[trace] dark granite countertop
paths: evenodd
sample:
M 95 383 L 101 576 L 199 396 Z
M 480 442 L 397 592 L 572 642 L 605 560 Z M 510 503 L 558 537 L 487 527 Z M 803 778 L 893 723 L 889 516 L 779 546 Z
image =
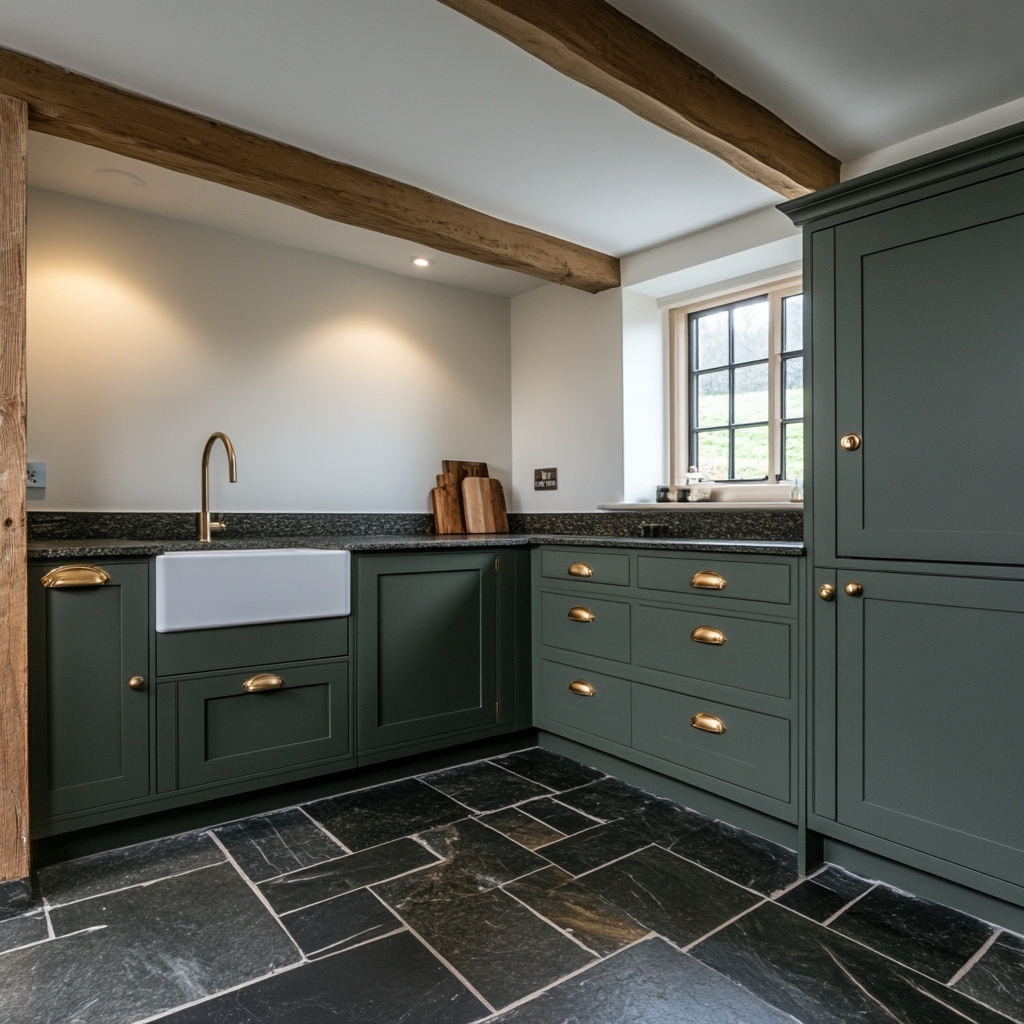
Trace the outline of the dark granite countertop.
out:
M 652 538 L 532 533 L 445 535 L 355 535 L 223 538 L 203 545 L 194 540 L 61 539 L 35 540 L 28 543 L 29 559 L 77 559 L 119 557 L 145 557 L 175 551 L 256 549 L 261 548 L 310 548 L 347 549 L 358 552 L 445 550 L 543 545 L 631 548 L 718 553 L 773 555 L 804 555 L 804 546 L 802 542 L 771 540 L 711 540 L 676 538 Z

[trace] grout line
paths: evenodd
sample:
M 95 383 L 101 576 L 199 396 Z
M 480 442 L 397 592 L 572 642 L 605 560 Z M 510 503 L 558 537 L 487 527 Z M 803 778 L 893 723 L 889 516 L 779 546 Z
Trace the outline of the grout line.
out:
M 572 877 L 579 879 L 614 864 L 633 856 L 638 853 L 655 845 L 652 843 L 648 843 L 638 849 L 588 870 L 578 875 Z M 562 870 L 568 870 L 563 867 Z
M 824 927 L 828 927 L 839 917 L 857 902 L 862 899 L 875 889 L 880 883 L 876 883 L 845 905 L 824 921 L 819 923 Z
M 43 906 L 43 911 L 45 918 L 49 939 L 55 939 L 56 937 L 54 928 L 50 916 L 48 904 L 44 901 Z
M 315 957 L 319 960 L 325 959 L 329 956 L 335 953 L 341 953 L 350 951 L 402 932 L 408 930 L 403 922 L 397 927 L 388 932 L 378 935 L 344 947 L 343 949 L 334 950 L 334 953 L 328 952 L 341 943 L 349 940 L 343 939 L 329 945 L 313 951 L 308 954 L 309 959 Z M 324 953 L 328 956 L 319 956 Z M 368 931 L 371 929 L 366 929 L 363 931 Z
M 495 1007 L 469 982 L 467 978 L 450 963 L 411 926 L 405 922 L 410 934 L 420 942 L 430 953 L 464 984 L 467 989 L 493 1014 L 497 1012 Z
M 1000 928 L 996 928 L 986 941 L 949 980 L 945 983 L 947 987 L 951 987 L 961 980 L 989 950 L 1005 929 Z
M 60 909 L 93 899 L 109 896 L 132 889 L 146 887 L 165 881 L 212 868 L 222 865 L 225 861 L 221 860 L 211 864 L 202 865 L 198 867 L 125 886 L 62 903 L 50 903 L 44 898 L 44 904 L 50 909 Z
M 771 901 L 763 897 L 760 901 L 747 908 L 740 913 L 731 918 L 685 946 L 680 948 L 682 952 L 687 953 L 696 946 L 708 938 L 732 924 L 764 904 Z
M 828 865 L 824 864 L 809 875 L 802 876 L 798 876 L 795 881 L 779 890 L 776 891 L 769 896 L 771 900 L 775 901 L 796 888 L 805 882 L 813 879 L 826 870 Z
M 770 900 L 773 898 L 750 887 L 736 881 L 704 865 L 693 859 L 682 855 L 657 843 L 653 843 L 652 845 L 677 858 L 701 869 L 716 877 L 758 897 L 763 900 Z
M 105 930 L 108 926 L 106 925 L 96 925 L 74 931 L 58 937 L 52 934 L 45 939 L 38 940 L 34 942 L 0 951 L 0 958 L 16 951 L 70 938 L 99 931 Z
M 327 828 L 306 811 L 303 805 L 298 805 L 297 809 L 333 842 L 339 846 L 346 854 L 351 854 L 353 851 L 348 848 L 340 839 L 327 830 Z
M 512 883 L 505 883 L 497 888 L 502 892 L 521 905 L 543 922 L 554 928 L 581 948 L 588 953 L 600 959 L 600 955 L 585 944 L 575 936 L 548 918 L 545 917 L 532 907 L 519 898 L 513 893 L 507 891 L 504 886 Z
M 549 824 L 541 819 L 530 813 L 526 808 L 527 805 L 535 800 L 544 799 L 550 799 L 567 810 L 595 822 L 595 824 L 606 824 L 610 821 L 620 819 L 611 819 L 605 820 L 596 818 L 592 815 L 586 813 L 573 808 L 554 797 L 536 797 L 512 806 L 543 824 Z M 587 831 L 590 827 L 580 830 L 581 831 Z M 552 828 L 555 826 L 547 825 Z
M 552 794 L 557 793 L 561 791 L 539 782 L 504 766 L 491 759 L 487 759 L 489 763 L 514 776 L 547 790 Z M 534 798 L 540 797 L 545 794 L 536 794 Z

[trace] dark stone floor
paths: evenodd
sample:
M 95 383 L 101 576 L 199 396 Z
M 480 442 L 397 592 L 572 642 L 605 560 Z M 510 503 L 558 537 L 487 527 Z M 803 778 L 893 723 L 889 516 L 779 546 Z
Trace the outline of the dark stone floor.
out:
M 1024 938 L 944 907 L 830 867 L 799 879 L 793 852 L 541 749 L 535 748 L 247 819 L 45 868 L 31 882 L 0 885 L 0 1020 L 12 1024 L 128 1024 L 159 1019 L 178 1024 L 399 1024 L 468 1024 L 477 1020 L 521 1024 L 848 1024 L 988 1024 L 1024 1020 Z

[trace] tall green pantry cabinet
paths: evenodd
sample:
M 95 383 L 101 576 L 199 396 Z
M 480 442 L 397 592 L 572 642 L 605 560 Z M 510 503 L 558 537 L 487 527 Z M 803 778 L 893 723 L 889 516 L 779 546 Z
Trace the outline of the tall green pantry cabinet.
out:
M 809 758 L 809 826 L 825 835 L 1024 905 L 1024 759 L 1020 737 L 1024 719 L 1024 477 L 1020 453 L 1024 418 L 1024 126 L 1018 126 L 785 204 L 781 208 L 805 229 L 806 330 L 811 339 L 810 463 L 813 477 L 806 504 L 812 582 L 813 644 Z

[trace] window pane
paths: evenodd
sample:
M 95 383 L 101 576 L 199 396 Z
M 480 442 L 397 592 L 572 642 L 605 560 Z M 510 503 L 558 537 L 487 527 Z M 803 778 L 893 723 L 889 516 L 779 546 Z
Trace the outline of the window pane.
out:
M 738 368 L 734 371 L 734 423 L 748 423 L 768 420 L 768 364 L 767 362 Z
M 729 424 L 729 370 L 723 370 L 710 373 L 700 374 L 697 378 L 697 410 L 696 425 L 700 427 L 724 425 Z
M 802 418 L 804 414 L 803 395 L 803 356 L 787 358 L 783 363 L 784 375 L 784 411 L 783 415 L 785 419 Z
M 702 474 L 706 477 L 712 479 L 729 479 L 729 430 L 716 430 L 714 431 L 702 432 L 695 435 L 696 458 L 695 463 Z
M 769 443 L 767 426 L 737 428 L 735 432 L 735 469 L 734 474 L 736 479 L 753 479 L 766 477 L 768 473 L 768 461 Z
M 696 368 L 699 370 L 726 365 L 729 361 L 728 340 L 728 310 L 697 317 L 697 339 Z
M 738 363 L 767 358 L 769 349 L 769 303 L 766 298 L 733 309 L 733 322 L 734 346 L 733 361 Z
M 788 480 L 804 479 L 804 422 L 795 422 L 784 426 L 784 438 L 783 442 L 784 454 L 784 478 Z
M 783 301 L 783 348 L 785 352 L 801 350 L 804 346 L 803 341 L 803 294 L 787 297 Z

